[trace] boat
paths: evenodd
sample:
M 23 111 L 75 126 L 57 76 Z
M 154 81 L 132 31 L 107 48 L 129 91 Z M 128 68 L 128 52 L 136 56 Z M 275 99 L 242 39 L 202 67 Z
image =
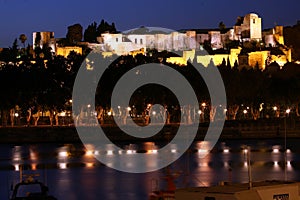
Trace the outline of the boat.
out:
M 232 184 L 223 182 L 222 184 L 216 186 L 206 187 L 195 187 L 179 189 L 175 191 L 175 196 L 176 200 L 190 200 L 194 199 L 201 200 L 251 200 L 285 200 L 300 199 L 300 183 L 298 182 L 270 180 L 272 181 L 265 181 L 253 182 L 251 186 L 247 183 Z
M 31 176 L 29 176 L 26 180 L 20 181 L 22 182 L 17 183 L 13 189 L 12 195 L 10 198 L 10 200 L 57 200 L 56 198 L 50 195 L 48 195 L 48 187 L 43 183 L 37 180 L 33 180 L 35 179 Z

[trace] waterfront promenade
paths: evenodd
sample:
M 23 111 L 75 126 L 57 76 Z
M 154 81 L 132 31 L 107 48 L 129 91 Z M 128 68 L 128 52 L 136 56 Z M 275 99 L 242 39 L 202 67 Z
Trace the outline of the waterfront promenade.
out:
M 276 119 L 265 119 L 241 121 L 226 121 L 221 135 L 221 139 L 253 139 L 284 138 L 285 136 L 289 138 L 300 138 L 300 119 L 296 118 L 278 118 Z M 36 126 L 16 126 L 12 127 L 8 126 L 4 127 L 0 127 L 0 143 L 54 143 L 52 142 L 66 143 L 81 142 L 74 125 L 70 124 L 71 125 L 55 126 L 42 125 Z M 111 124 L 100 125 L 110 140 L 117 142 L 160 141 L 168 141 L 173 138 L 177 131 L 179 124 L 171 124 L 165 125 L 161 131 L 153 137 L 144 139 L 138 139 L 123 133 L 122 132 L 119 127 Z M 187 134 L 198 129 L 195 140 L 202 140 L 205 136 L 209 123 L 202 123 L 200 124 L 184 125 L 188 130 Z M 88 134 L 89 130 L 96 127 L 82 126 Z

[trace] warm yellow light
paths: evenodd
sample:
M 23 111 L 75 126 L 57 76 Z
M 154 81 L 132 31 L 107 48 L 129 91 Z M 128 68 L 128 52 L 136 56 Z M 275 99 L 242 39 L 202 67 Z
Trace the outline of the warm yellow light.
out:
M 85 154 L 87 156 L 92 156 L 93 155 L 93 151 L 89 150 L 87 150 Z
M 243 113 L 246 114 L 249 112 L 246 110 L 244 110 Z
M 289 114 L 291 110 L 289 108 L 288 110 L 287 108 L 286 113 Z
M 204 102 L 201 104 L 204 108 L 206 105 L 206 103 Z
M 274 111 L 277 111 L 278 108 L 275 106 L 273 108 Z

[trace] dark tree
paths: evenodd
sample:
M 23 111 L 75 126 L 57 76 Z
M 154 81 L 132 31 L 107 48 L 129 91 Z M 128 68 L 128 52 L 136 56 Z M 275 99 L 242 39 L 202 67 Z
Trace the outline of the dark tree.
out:
M 218 28 L 222 31 L 226 29 L 226 26 L 223 21 L 221 21 L 218 26 L 220 27 Z
M 72 44 L 76 44 L 76 43 L 81 41 L 82 39 L 83 33 L 82 35 L 83 30 L 82 26 L 79 24 L 75 24 L 73 25 L 68 27 L 68 31 L 66 37 L 67 41 Z
M 97 41 L 97 23 L 95 22 L 91 24 L 87 27 L 87 28 L 84 33 L 84 41 L 92 43 L 96 43 Z

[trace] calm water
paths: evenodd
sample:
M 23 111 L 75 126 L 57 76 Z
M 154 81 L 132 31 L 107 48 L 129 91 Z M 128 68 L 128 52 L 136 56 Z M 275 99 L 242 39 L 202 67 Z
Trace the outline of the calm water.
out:
M 185 154 L 177 161 L 167 168 L 156 172 L 140 174 L 130 174 L 116 171 L 99 163 L 93 156 L 96 152 L 85 151 L 84 147 L 79 144 L 59 144 L 25 145 L 20 146 L 10 145 L 0 145 L 0 199 L 8 199 L 11 185 L 19 182 L 20 170 L 25 174 L 38 174 L 37 178 L 49 186 L 49 193 L 59 199 L 70 200 L 85 199 L 92 200 L 96 199 L 113 200 L 125 199 L 134 200 L 142 200 L 147 199 L 149 192 L 156 188 L 164 189 L 165 185 L 164 178 L 168 171 L 177 176 L 175 182 L 177 187 L 194 186 L 207 186 L 217 184 L 221 181 L 246 182 L 248 180 L 247 175 L 247 158 L 245 150 L 244 152 L 245 144 L 251 146 L 251 162 L 253 176 L 253 180 L 276 179 L 284 179 L 284 152 L 283 148 L 284 140 L 242 140 L 226 141 L 218 143 L 212 152 L 208 154 L 205 158 L 200 158 L 198 150 L 200 143 L 194 143 L 189 152 Z M 287 140 L 287 176 L 289 180 L 295 180 L 300 181 L 300 139 Z M 145 145 L 141 144 L 140 146 L 131 145 L 131 149 L 138 149 Z M 124 149 L 128 148 L 128 144 L 124 144 Z M 122 153 L 133 153 L 125 151 Z M 155 155 L 155 150 L 151 152 Z

